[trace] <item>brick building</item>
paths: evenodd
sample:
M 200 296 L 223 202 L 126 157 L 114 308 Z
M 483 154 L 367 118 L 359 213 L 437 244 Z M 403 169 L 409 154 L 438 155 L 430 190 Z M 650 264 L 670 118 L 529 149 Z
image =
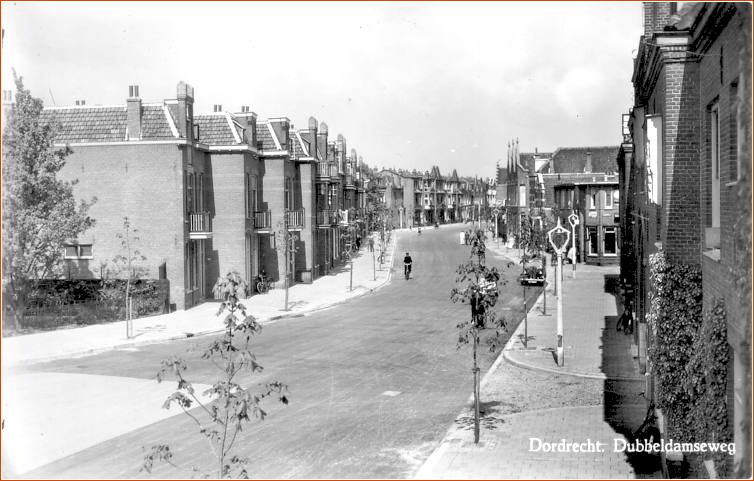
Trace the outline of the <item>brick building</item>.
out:
M 112 271 L 113 257 L 124 254 L 117 234 L 123 232 L 123 219 L 127 216 L 138 237 L 137 248 L 146 259 L 140 265 L 146 277 L 164 277 L 170 281 L 170 302 L 178 309 L 188 308 L 213 296 L 211 290 L 217 277 L 235 269 L 250 281 L 263 271 L 282 287 L 285 257 L 274 234 L 284 225 L 299 237 L 288 271 L 290 281 L 310 282 L 341 260 L 343 235 L 363 228 L 364 198 L 356 152 L 347 157 L 345 140 L 339 135 L 337 142 L 327 142 L 327 126 L 310 117 L 308 129 L 296 130 L 286 117 L 261 120 L 245 106 L 237 113 L 224 112 L 219 104 L 209 114 L 193 114 L 194 89 L 181 81 L 175 98 L 155 103 L 142 102 L 137 86 L 130 86 L 126 105 L 57 107 L 44 109 L 44 117 L 59 124 L 56 145 L 68 145 L 73 149 L 60 176 L 66 180 L 78 179 L 73 192 L 81 199 L 98 198 L 90 211 L 97 225 L 65 247 L 66 275 L 72 278 L 96 278 L 121 275 Z
M 702 273 L 703 308 L 710 308 L 715 299 L 724 299 L 727 315 L 727 340 L 732 350 L 732 361 L 728 365 L 728 419 L 737 447 L 736 462 L 751 449 L 751 291 L 741 291 L 736 282 L 742 268 L 751 277 L 751 3 L 687 3 L 677 12 L 678 3 L 644 3 L 644 31 L 634 63 L 635 104 L 628 119 L 629 134 L 625 136 L 617 161 L 620 173 L 622 224 L 626 234 L 623 238 L 622 276 L 634 293 L 637 318 L 640 322 L 637 339 L 642 367 L 646 367 L 647 344 L 651 343 L 644 320 L 649 311 L 649 298 L 653 289 L 649 277 L 648 258 L 652 254 L 663 250 L 670 265 L 697 267 Z

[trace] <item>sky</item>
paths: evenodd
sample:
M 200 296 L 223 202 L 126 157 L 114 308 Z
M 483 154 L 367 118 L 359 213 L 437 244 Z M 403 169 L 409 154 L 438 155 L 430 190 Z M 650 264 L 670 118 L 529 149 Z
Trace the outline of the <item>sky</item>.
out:
M 80 98 L 90 105 L 125 104 L 129 85 L 138 84 L 144 102 L 175 98 L 176 84 L 182 80 L 195 87 L 195 112 L 211 112 L 215 103 L 234 113 L 246 104 L 262 118 L 288 117 L 297 128 L 306 128 L 310 116 L 327 123 L 331 138 L 341 133 L 369 166 L 427 170 L 436 164 L 444 174 L 455 168 L 460 175 L 492 177 L 498 159 L 504 167 L 508 141 L 518 137 L 521 151 L 551 151 L 561 146 L 618 145 L 621 138 L 621 117 L 633 104 L 631 78 L 633 57 L 642 31 L 641 2 L 204 2 L 3 2 L 2 89 L 13 89 L 11 67 L 24 78 L 25 86 L 48 105 L 72 105 Z

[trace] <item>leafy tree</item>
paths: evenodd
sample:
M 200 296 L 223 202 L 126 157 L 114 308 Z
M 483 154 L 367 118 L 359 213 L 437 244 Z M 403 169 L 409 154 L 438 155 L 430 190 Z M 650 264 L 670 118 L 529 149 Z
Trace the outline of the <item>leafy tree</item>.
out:
M 456 324 L 459 330 L 458 347 L 471 343 L 474 380 L 475 443 L 479 442 L 479 398 L 480 380 L 477 353 L 482 331 L 486 329 L 494 329 L 494 335 L 488 339 L 490 350 L 495 350 L 502 335 L 506 328 L 506 320 L 493 310 L 499 296 L 499 290 L 501 286 L 505 285 L 505 281 L 497 267 L 489 267 L 485 265 L 485 234 L 483 230 L 479 229 L 472 234 L 470 257 L 468 261 L 458 266 L 456 270 L 456 285 L 451 291 L 450 297 L 452 302 L 468 303 L 471 308 L 471 317 Z
M 188 366 L 182 358 L 172 357 L 162 361 L 157 377 L 158 383 L 170 376 L 177 381 L 177 390 L 167 398 L 163 406 L 166 410 L 176 404 L 197 426 L 199 434 L 207 441 L 217 462 L 216 470 L 209 470 L 194 466 L 185 469 L 208 477 L 221 478 L 248 478 L 246 467 L 248 459 L 234 452 L 238 436 L 246 425 L 256 419 L 263 421 L 267 413 L 261 407 L 263 401 L 276 396 L 281 403 L 288 404 L 287 386 L 276 381 L 261 385 L 261 393 L 253 393 L 240 384 L 239 377 L 244 373 L 252 375 L 263 370 L 250 348 L 251 339 L 262 331 L 262 327 L 253 316 L 247 314 L 246 308 L 238 299 L 246 293 L 247 285 L 237 272 L 232 272 L 217 281 L 213 289 L 216 298 L 224 299 L 217 315 L 227 313 L 224 320 L 225 330 L 223 337 L 212 341 L 200 357 L 218 368 L 219 378 L 202 395 L 212 397 L 212 403 L 203 402 L 189 380 L 185 376 Z M 150 474 L 156 462 L 165 462 L 177 468 L 184 468 L 174 463 L 173 452 L 168 444 L 159 444 L 151 446 L 143 460 L 142 469 Z
M 56 122 L 42 119 L 43 101 L 32 96 L 23 84 L 23 79 L 14 74 L 17 93 L 15 104 L 9 112 L 3 135 L 2 183 L 3 191 L 3 288 L 9 299 L 10 315 L 17 330 L 21 325 L 30 290 L 39 280 L 59 276 L 62 269 L 64 244 L 74 240 L 95 223 L 86 213 L 95 200 L 76 202 L 72 191 L 75 181 L 67 182 L 58 178 L 58 174 L 64 166 L 66 158 L 73 151 L 68 147 L 56 148 L 54 142 L 57 127 Z

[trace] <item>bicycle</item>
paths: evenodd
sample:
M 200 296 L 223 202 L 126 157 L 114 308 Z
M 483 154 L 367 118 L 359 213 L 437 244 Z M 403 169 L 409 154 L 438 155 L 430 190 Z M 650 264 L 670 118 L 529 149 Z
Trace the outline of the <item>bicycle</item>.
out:
M 404 275 L 406 280 L 409 280 L 410 275 L 411 271 L 411 264 L 404 264 Z
M 263 294 L 267 293 L 269 291 L 272 281 L 263 273 L 257 276 L 256 288 L 258 293 Z

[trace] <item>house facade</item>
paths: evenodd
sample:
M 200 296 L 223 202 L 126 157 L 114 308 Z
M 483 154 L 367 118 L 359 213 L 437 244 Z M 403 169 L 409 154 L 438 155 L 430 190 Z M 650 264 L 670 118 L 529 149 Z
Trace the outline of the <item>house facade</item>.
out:
M 644 30 L 634 62 L 633 82 L 636 102 L 626 120 L 628 128 L 616 163 L 620 172 L 622 226 L 624 230 L 621 266 L 621 275 L 634 304 L 640 328 L 636 337 L 641 364 L 652 381 L 655 375 L 647 358 L 653 339 L 644 320 L 651 314 L 651 299 L 657 289 L 650 276 L 651 255 L 663 252 L 669 269 L 687 269 L 701 274 L 698 300 L 705 312 L 722 300 L 725 307 L 725 333 L 731 354 L 727 367 L 727 395 L 724 406 L 737 451 L 730 464 L 743 468 L 741 476 L 751 476 L 750 465 L 742 467 L 743 453 L 751 452 L 751 288 L 741 288 L 740 279 L 751 277 L 751 4 L 705 3 L 684 4 L 679 11 L 677 3 L 644 3 Z M 649 383 L 647 392 L 656 395 L 655 383 Z M 693 321 L 702 326 L 708 321 L 706 317 Z
M 134 232 L 135 246 L 144 258 L 140 266 L 144 277 L 168 279 L 170 287 L 170 302 L 175 309 L 185 309 L 210 299 L 216 278 L 234 270 L 250 281 L 263 272 L 279 286 L 284 286 L 287 269 L 289 282 L 310 282 L 342 261 L 344 236 L 364 230 L 364 192 L 355 150 L 347 157 L 345 139 L 339 136 L 336 142 L 328 141 L 327 126 L 310 117 L 308 128 L 297 130 L 286 117 L 261 120 L 246 105 L 237 113 L 226 112 L 217 104 L 212 113 L 194 114 L 194 88 L 180 81 L 175 98 L 153 103 L 142 102 L 137 86 L 130 86 L 126 105 L 56 107 L 44 109 L 43 117 L 60 125 L 55 142 L 58 146 L 69 145 L 72 150 L 60 175 L 64 180 L 77 180 L 73 193 L 80 199 L 97 199 L 89 212 L 97 224 L 65 247 L 65 275 L 70 278 L 104 278 L 124 275 L 114 270 L 113 258 L 124 253 L 120 238 L 126 217 Z M 286 269 L 284 253 L 275 234 L 283 228 L 296 235 L 295 250 Z

